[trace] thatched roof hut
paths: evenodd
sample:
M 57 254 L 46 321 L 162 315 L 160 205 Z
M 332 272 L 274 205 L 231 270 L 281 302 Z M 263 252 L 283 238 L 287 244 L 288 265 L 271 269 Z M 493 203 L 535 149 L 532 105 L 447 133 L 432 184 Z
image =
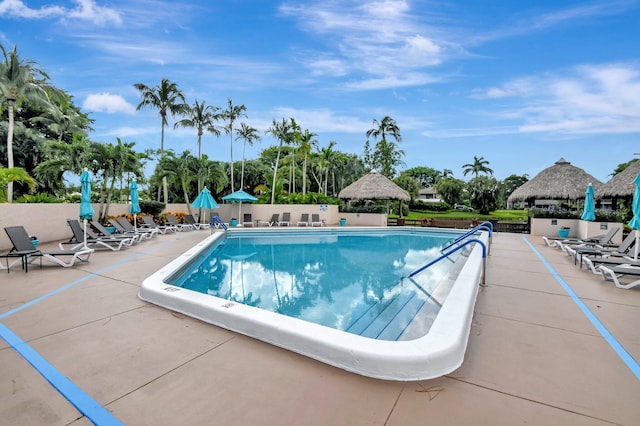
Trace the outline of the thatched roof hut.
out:
M 603 184 L 593 176 L 587 173 L 582 169 L 574 166 L 562 158 L 553 165 L 543 170 L 532 179 L 515 190 L 508 198 L 509 203 L 526 201 L 529 205 L 544 204 L 549 203 L 536 203 L 535 200 L 568 200 L 573 201 L 585 198 L 585 193 L 587 186 L 591 183 L 596 193 Z
M 624 170 L 612 177 L 609 181 L 602 185 L 600 189 L 596 191 L 595 198 L 600 199 L 610 197 L 633 197 L 635 190 L 635 186 L 634 181 L 637 175 L 640 174 L 640 160 L 635 160 Z
M 362 177 L 350 185 L 344 188 L 339 194 L 339 198 L 343 199 L 366 200 L 397 200 L 410 201 L 410 194 L 385 176 L 373 170 Z

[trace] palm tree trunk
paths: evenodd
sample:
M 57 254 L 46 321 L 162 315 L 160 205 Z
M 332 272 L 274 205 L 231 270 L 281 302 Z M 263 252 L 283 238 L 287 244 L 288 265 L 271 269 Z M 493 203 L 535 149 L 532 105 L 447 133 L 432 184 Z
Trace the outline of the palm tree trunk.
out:
M 230 136 L 230 165 L 231 187 L 231 191 L 233 194 L 234 190 L 234 180 L 233 159 L 233 120 L 230 120 L 229 132 Z
M 163 177 L 162 181 L 164 201 L 165 205 L 168 204 L 168 187 L 167 178 Z M 161 158 L 164 158 L 164 120 L 163 118 L 161 129 Z
M 307 168 L 307 155 L 305 151 L 303 165 L 302 187 L 303 185 L 302 191 L 303 195 L 306 195 L 306 178 L 307 172 L 306 174 Z
M 278 166 L 281 150 L 282 145 L 282 141 L 281 140 L 278 149 L 277 156 L 274 168 L 273 179 L 273 181 L 271 191 L 271 204 L 275 204 L 275 189 L 277 173 Z
M 7 136 L 7 164 L 8 168 L 14 168 L 13 147 L 14 119 L 14 108 L 15 100 L 8 100 L 8 114 L 9 122 Z M 9 181 L 7 185 L 7 202 L 12 204 L 13 192 L 13 182 Z
M 240 189 L 243 190 L 244 188 L 244 179 L 245 161 L 246 141 L 246 139 L 243 143 L 242 163 L 241 176 L 241 184 Z

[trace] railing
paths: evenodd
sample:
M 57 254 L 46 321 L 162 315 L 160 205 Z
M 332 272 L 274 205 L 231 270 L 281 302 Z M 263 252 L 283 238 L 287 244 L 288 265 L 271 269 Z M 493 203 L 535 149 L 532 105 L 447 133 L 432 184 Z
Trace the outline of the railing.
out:
M 478 243 L 482 246 L 482 251 L 483 263 L 481 279 L 481 285 L 485 285 L 486 258 L 487 254 L 487 249 L 485 243 L 480 240 L 476 238 L 472 238 L 464 241 L 459 245 L 444 253 L 439 257 L 435 259 L 430 262 L 407 275 L 406 278 L 411 278 L 421 272 L 443 259 L 448 258 L 450 255 L 463 248 L 467 245 L 473 243 Z
M 474 228 L 468 231 L 462 235 L 458 237 L 452 242 L 448 245 L 441 249 L 441 253 L 463 240 L 469 236 L 476 233 L 476 232 L 481 230 L 485 230 L 489 232 L 489 253 L 492 240 L 493 226 L 492 222 L 487 221 L 482 223 Z
M 437 218 L 422 218 L 418 219 L 400 218 L 387 218 L 387 226 L 405 226 L 430 227 L 464 229 L 468 229 L 477 225 L 477 221 L 472 219 L 459 219 Z M 530 221 L 522 222 L 509 222 L 493 220 L 493 232 L 530 233 Z
M 210 226 L 211 228 L 220 226 L 221 227 L 226 231 L 227 230 L 227 226 L 226 225 L 219 216 L 213 216 L 211 217 Z

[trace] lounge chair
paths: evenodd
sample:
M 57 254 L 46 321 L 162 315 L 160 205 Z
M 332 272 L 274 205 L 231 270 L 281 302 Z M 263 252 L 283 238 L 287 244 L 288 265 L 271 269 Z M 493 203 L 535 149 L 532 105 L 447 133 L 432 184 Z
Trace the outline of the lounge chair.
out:
M 629 264 L 633 266 L 640 266 L 640 262 L 636 261 L 629 257 L 620 257 L 612 256 L 598 257 L 584 256 L 582 259 L 588 270 L 597 275 L 601 275 L 601 270 L 602 266 L 609 267 L 621 266 L 622 265 Z
M 283 215 L 282 220 L 281 219 L 278 223 L 279 226 L 290 226 L 291 218 L 291 213 L 287 212 L 286 211 Z
M 117 217 L 116 222 L 125 230 L 124 234 L 135 235 L 140 235 L 142 239 L 147 238 L 151 238 L 155 237 L 159 234 L 159 230 L 155 229 L 146 228 L 140 227 L 134 227 L 126 218 L 122 217 Z
M 319 216 L 319 214 L 312 214 L 311 225 L 312 226 L 318 226 L 322 227 L 324 225 Z
M 592 238 L 584 239 L 574 239 L 556 240 L 557 243 L 562 250 L 566 252 L 567 247 L 577 246 L 582 247 L 595 246 L 604 247 L 612 245 L 611 241 L 613 237 L 618 232 L 620 228 L 616 227 L 610 230 L 605 234 L 601 236 Z
M 305 213 L 303 214 L 301 214 L 301 218 L 300 221 L 297 222 L 297 226 L 309 226 L 309 214 Z
M 88 261 L 94 250 L 87 247 L 82 247 L 69 250 L 58 250 L 46 251 L 36 250 L 28 254 L 24 265 L 27 272 L 27 264 L 31 261 L 40 258 L 41 267 L 43 258 L 63 267 L 70 267 L 74 265 L 76 261 Z M 33 243 L 27 232 L 23 226 L 11 226 L 4 228 L 16 252 L 28 252 L 34 248 Z M 68 259 L 67 261 L 62 259 Z
M 178 222 L 177 218 L 175 216 L 167 214 L 166 216 L 166 220 L 169 225 L 177 227 L 179 231 L 192 230 L 194 229 L 193 225 Z
M 243 214 L 243 227 L 252 227 L 254 226 L 251 213 L 247 213 Z
M 38 251 L 32 243 L 31 243 L 30 247 L 26 246 L 24 250 L 17 250 L 15 246 L 11 249 L 8 253 L 0 255 L 0 257 L 6 259 L 6 265 L 7 273 L 9 273 L 12 266 L 18 262 L 21 262 L 22 269 L 28 272 L 29 256 L 37 252 Z M 15 262 L 9 263 L 9 258 L 16 258 Z M 0 269 L 5 268 L 1 263 L 0 265 Z M 6 227 L 5 230 L 6 233 Z
M 143 222 L 142 229 L 157 229 L 159 233 L 164 234 L 168 232 L 178 232 L 178 227 L 170 225 L 161 225 L 157 224 L 151 216 L 142 215 L 141 217 Z
M 601 266 L 600 270 L 604 280 L 606 281 L 610 280 L 613 281 L 617 288 L 629 289 L 640 285 L 640 265 L 637 266 L 629 264 L 620 265 L 612 267 L 606 266 Z M 639 278 L 629 283 L 621 283 L 619 279 L 622 277 L 628 277 Z
M 258 222 L 260 226 L 266 226 L 270 227 L 279 225 L 279 213 L 272 214 L 272 218 L 267 221 L 262 220 Z
M 130 245 L 137 242 L 141 239 L 138 235 L 132 235 L 114 234 L 110 232 L 103 225 L 93 219 L 90 223 L 91 227 L 96 230 L 100 234 L 96 235 L 92 231 L 90 235 L 94 238 L 99 238 L 115 240 L 116 239 L 129 239 L 131 244 L 127 244 Z
M 574 264 L 577 263 L 578 258 L 580 258 L 580 266 L 582 266 L 582 259 L 584 255 L 599 256 L 615 256 L 620 257 L 629 255 L 629 252 L 635 242 L 635 237 L 634 233 L 630 233 L 623 241 L 621 244 L 616 246 L 608 245 L 604 247 L 596 246 L 566 246 L 566 252 L 574 257 Z
M 86 233 L 86 246 L 93 248 L 105 248 L 114 251 L 118 251 L 125 247 L 131 246 L 134 241 L 133 237 L 101 237 L 96 234 L 87 226 Z M 77 219 L 67 219 L 67 225 L 71 228 L 73 235 L 69 241 L 59 243 L 60 248 L 63 249 L 65 245 L 71 245 L 73 250 L 85 246 L 85 231 L 83 226 Z
M 207 223 L 201 223 L 196 221 L 192 214 L 187 214 L 184 216 L 185 222 L 186 223 L 191 225 L 197 230 L 204 229 L 208 229 L 210 225 Z

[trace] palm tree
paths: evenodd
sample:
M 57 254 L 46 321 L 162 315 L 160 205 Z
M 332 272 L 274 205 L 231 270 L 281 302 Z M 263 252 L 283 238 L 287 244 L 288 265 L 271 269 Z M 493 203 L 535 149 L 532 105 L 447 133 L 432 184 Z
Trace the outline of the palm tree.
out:
M 395 143 L 387 140 L 387 135 L 391 136 L 397 143 L 401 142 L 401 137 L 399 128 L 395 120 L 388 116 L 386 116 L 380 121 L 374 118 L 373 123 L 374 127 L 366 132 L 367 139 L 371 137 L 376 138 L 380 137 L 380 139 L 376 144 L 371 160 L 375 168 L 379 167 L 382 174 L 392 179 L 396 173 L 395 167 L 403 164 L 401 159 L 404 155 L 404 151 L 398 149 Z
M 24 169 L 17 167 L 9 168 L 5 168 L 0 165 L 0 202 L 6 202 L 6 194 L 4 188 L 8 186 L 8 183 L 13 182 L 17 182 L 26 183 L 31 191 L 35 190 L 36 186 L 36 182 Z
M 179 188 L 184 198 L 189 214 L 191 214 L 190 199 L 189 195 L 192 183 L 198 178 L 198 159 L 187 150 L 183 152 L 181 156 L 177 157 L 173 152 L 169 152 L 164 158 L 160 160 L 158 169 L 163 177 L 168 179 L 171 183 L 173 188 Z
M 233 160 L 233 127 L 234 121 L 241 117 L 246 117 L 246 108 L 244 104 L 234 106 L 232 102 L 231 98 L 228 98 L 227 109 L 222 112 L 222 118 L 228 122 L 224 129 L 226 134 L 230 135 L 230 165 L 231 187 L 231 192 L 234 192 L 234 183 Z
M 55 135 L 58 142 L 62 142 L 63 139 L 68 140 L 65 136 L 70 136 L 76 133 L 82 132 L 86 129 L 90 129 L 89 124 L 91 121 L 86 114 L 81 113 L 79 109 L 74 105 L 70 96 L 63 91 L 52 87 L 48 91 L 48 96 L 51 101 L 46 107 L 43 113 L 28 120 L 32 123 L 40 123 L 46 126 L 47 129 Z
M 299 149 L 303 155 L 303 171 L 302 176 L 303 180 L 302 187 L 302 192 L 305 196 L 307 186 L 306 182 L 307 172 L 307 165 L 308 155 L 310 154 L 313 147 L 317 147 L 317 141 L 313 139 L 316 134 L 310 132 L 306 128 L 305 131 L 301 133 L 298 133 L 299 137 Z
M 168 124 L 167 117 L 168 114 L 175 115 L 183 113 L 187 106 L 184 95 L 178 88 L 177 84 L 166 79 L 162 79 L 161 85 L 151 88 L 141 83 L 134 84 L 134 86 L 141 94 L 141 101 L 135 110 L 139 110 L 143 107 L 148 106 L 159 110 L 159 114 L 161 117 L 161 137 L 160 156 L 164 158 L 164 127 Z M 164 204 L 168 203 L 168 188 L 165 176 L 163 179 L 163 188 Z
M 488 167 L 489 161 L 485 160 L 484 157 L 480 157 L 474 156 L 474 160 L 473 163 L 466 164 L 462 165 L 464 177 L 470 172 L 477 178 L 479 173 L 485 173 L 489 175 L 493 175 L 493 170 Z
M 2 101 L 6 102 L 8 110 L 7 153 L 7 164 L 9 169 L 14 168 L 13 141 L 15 108 L 25 101 L 36 103 L 48 104 L 48 99 L 46 91 L 48 75 L 38 67 L 36 62 L 29 60 L 20 60 L 15 45 L 11 51 L 7 52 L 4 47 L 0 45 L 3 56 L 3 61 L 0 65 L 0 94 Z M 13 180 L 8 180 L 7 185 L 6 198 L 10 204 L 13 198 Z
M 273 180 L 271 190 L 271 204 L 274 204 L 276 191 L 275 190 L 277 178 L 277 173 L 281 151 L 283 144 L 288 143 L 292 136 L 292 124 L 296 122 L 292 118 L 290 122 L 283 118 L 281 122 L 277 122 L 274 118 L 272 121 L 272 125 L 267 129 L 266 133 L 271 135 L 276 138 L 279 142 L 276 159 L 273 172 Z
M 241 174 L 241 184 L 240 189 L 244 189 L 244 182 L 245 160 L 245 154 L 246 146 L 248 143 L 251 147 L 255 141 L 261 140 L 260 136 L 257 129 L 247 125 L 247 124 L 241 122 L 240 129 L 237 129 L 238 133 L 237 139 L 243 139 L 242 169 Z
M 401 137 L 399 128 L 395 120 L 388 116 L 385 116 L 379 123 L 377 119 L 373 119 L 373 123 L 374 127 L 368 130 L 366 133 L 367 138 L 372 137 L 377 138 L 379 135 L 381 140 L 386 140 L 386 137 L 389 133 L 397 142 L 401 142 Z
M 198 154 L 197 158 L 201 160 L 201 139 L 205 130 L 217 136 L 220 136 L 220 131 L 215 124 L 220 117 L 219 111 L 219 107 L 208 105 L 207 107 L 205 100 L 200 104 L 196 98 L 194 105 L 192 107 L 186 106 L 183 113 L 187 118 L 177 121 L 174 125 L 174 129 L 178 127 L 183 127 L 196 128 L 197 132 Z M 203 183 L 201 179 L 198 179 L 198 194 L 202 189 Z

